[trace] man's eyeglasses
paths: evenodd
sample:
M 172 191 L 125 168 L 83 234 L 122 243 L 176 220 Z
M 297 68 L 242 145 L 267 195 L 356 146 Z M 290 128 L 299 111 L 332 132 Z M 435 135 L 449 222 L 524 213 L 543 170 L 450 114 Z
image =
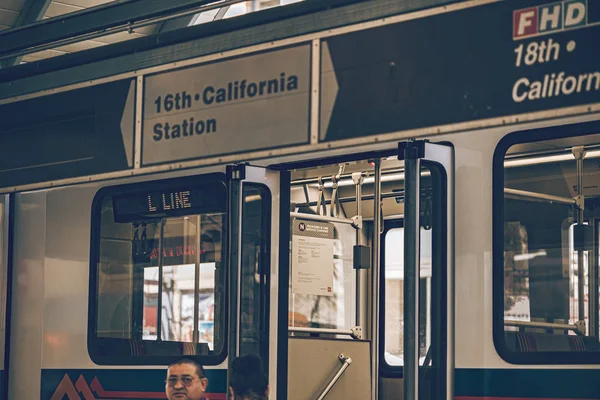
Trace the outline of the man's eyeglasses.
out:
M 166 383 L 169 387 L 173 387 L 176 386 L 177 382 L 180 380 L 184 386 L 188 387 L 192 385 L 193 381 L 197 378 L 189 376 L 188 376 L 184 376 L 180 378 L 174 377 L 167 379 Z M 199 377 L 200 380 L 204 378 L 205 377 Z

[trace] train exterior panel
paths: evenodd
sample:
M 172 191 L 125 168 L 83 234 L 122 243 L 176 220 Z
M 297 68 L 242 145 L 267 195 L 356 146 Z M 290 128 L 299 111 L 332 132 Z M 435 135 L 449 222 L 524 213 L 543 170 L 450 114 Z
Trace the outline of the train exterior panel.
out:
M 209 399 L 226 399 L 228 365 L 237 353 L 258 352 L 267 359 L 272 398 L 316 398 L 316 393 L 289 393 L 303 377 L 287 375 L 287 369 L 329 367 L 328 360 L 288 359 L 288 339 L 338 341 L 352 339 L 370 355 L 350 367 L 352 379 L 368 375 L 365 391 L 377 399 L 404 399 L 422 385 L 420 399 L 592 399 L 600 397 L 598 302 L 598 259 L 596 147 L 600 142 L 600 60 L 597 45 L 600 34 L 600 5 L 597 1 L 519 2 L 481 0 L 424 9 L 191 58 L 178 55 L 157 65 L 35 91 L 27 90 L 28 78 L 15 82 L 0 99 L 0 110 L 10 121 L 0 132 L 8 140 L 1 184 L 2 272 L 3 374 L 0 399 L 165 399 L 165 366 L 179 355 L 193 355 L 206 364 Z M 331 225 L 332 278 L 334 295 L 324 293 L 312 304 L 314 294 L 293 289 L 295 220 L 303 217 Z M 402 327 L 414 328 L 413 351 L 387 345 L 401 336 L 389 329 L 392 286 L 408 277 L 410 261 L 421 267 L 418 299 L 397 292 L 399 306 L 417 313 L 402 315 Z M 383 235 L 402 228 L 405 245 L 412 235 L 422 240 L 414 258 L 407 249 L 396 261 L 388 261 Z M 362 242 L 373 250 L 370 268 L 355 267 L 348 249 Z M 410 203 L 409 173 L 414 161 L 427 200 Z M 422 217 L 434 236 L 410 233 L 410 214 L 417 210 L 416 233 Z M 138 261 L 137 235 L 148 226 L 149 248 Z M 564 155 L 581 148 L 589 155 L 575 167 Z M 365 177 L 365 200 L 353 191 L 357 176 Z M 326 186 L 331 210 L 323 216 L 318 208 Z M 544 225 L 539 220 L 562 223 L 562 239 Z M 535 263 L 552 253 L 545 272 Z M 215 201 L 220 191 L 202 182 L 223 186 L 224 199 Z M 201 38 L 171 49 L 200 46 Z M 348 389 L 341 379 L 332 398 Z M 9 155 L 32 146 L 37 143 L 19 159 Z M 337 195 L 344 215 L 333 211 Z M 195 281 L 180 277 L 195 269 Z M 377 187 L 381 169 L 390 173 Z M 585 255 L 587 284 L 581 283 Z M 597 231 L 570 226 L 585 224 Z

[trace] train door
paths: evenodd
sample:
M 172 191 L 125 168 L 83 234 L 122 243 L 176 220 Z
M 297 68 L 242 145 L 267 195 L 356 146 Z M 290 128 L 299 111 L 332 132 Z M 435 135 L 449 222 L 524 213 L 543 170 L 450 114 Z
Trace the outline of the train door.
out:
M 453 340 L 454 324 L 453 277 L 454 273 L 453 186 L 454 165 L 452 147 L 419 141 L 400 144 L 400 153 L 404 152 L 405 172 L 404 258 L 404 398 L 408 400 L 425 399 L 454 399 L 453 386 L 453 371 L 454 365 Z M 430 305 L 430 326 L 424 329 L 419 309 L 423 298 L 427 299 L 427 293 L 420 290 L 422 256 L 426 254 L 421 239 L 424 229 L 431 230 L 430 240 L 431 296 L 425 303 Z M 421 363 L 421 349 L 425 350 L 425 357 Z M 422 331 L 429 332 L 430 339 L 427 343 L 427 335 Z M 429 175 L 429 185 L 424 178 Z
M 453 150 L 448 146 L 419 141 L 403 143 L 398 150 L 329 158 L 288 166 L 291 173 L 290 286 L 288 357 L 288 399 L 341 399 L 352 398 L 429 400 L 453 398 Z
M 269 373 L 269 390 L 274 398 L 285 398 L 285 384 L 280 385 L 280 379 L 285 379 L 287 368 L 287 304 L 288 270 L 286 252 L 280 252 L 280 246 L 288 246 L 287 234 L 289 226 L 289 173 L 242 164 L 227 167 L 227 177 L 229 188 L 229 254 L 230 260 L 229 299 L 229 366 L 235 357 L 250 354 L 260 354 Z
M 454 172 L 453 149 L 448 146 L 420 141 L 400 143 L 398 157 L 404 160 L 403 201 L 404 207 L 402 216 L 385 220 L 382 236 L 381 255 L 381 317 L 379 351 L 379 399 L 453 399 L 453 371 L 454 367 L 453 340 L 454 326 L 453 275 L 453 176 Z

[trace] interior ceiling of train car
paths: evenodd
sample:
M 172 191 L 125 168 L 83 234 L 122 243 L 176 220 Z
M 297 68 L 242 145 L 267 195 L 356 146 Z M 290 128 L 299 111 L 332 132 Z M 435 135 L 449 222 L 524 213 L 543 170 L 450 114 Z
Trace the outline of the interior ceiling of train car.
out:
M 585 196 L 589 199 L 600 197 L 600 134 L 590 135 L 540 141 L 515 145 L 508 150 L 504 164 L 506 169 L 505 176 L 507 188 L 522 190 L 573 199 L 577 194 L 577 162 L 572 150 L 582 146 L 586 150 L 583 165 Z M 337 182 L 335 197 L 338 200 L 341 218 L 350 218 L 358 214 L 356 199 L 356 185 L 352 175 L 360 171 L 364 178 L 362 186 L 362 215 L 365 220 L 373 219 L 374 168 L 370 159 L 338 164 L 332 164 L 292 170 L 292 200 L 294 211 L 307 212 L 317 212 L 317 204 L 322 192 L 326 205 L 326 215 L 332 213 L 331 200 L 334 196 L 334 178 Z M 381 160 L 381 182 L 382 204 L 381 212 L 384 219 L 397 217 L 404 213 L 404 164 L 395 155 Z M 427 191 L 429 172 L 425 170 L 422 175 L 422 187 L 425 201 L 429 195 Z
M 505 168 L 505 188 L 511 190 L 520 190 L 554 196 L 559 196 L 565 199 L 574 199 L 578 194 L 578 171 L 576 155 L 583 155 L 581 174 L 583 181 L 583 194 L 586 200 L 586 207 L 590 201 L 597 207 L 600 194 L 600 134 L 592 134 L 588 135 L 562 138 L 514 145 L 507 152 L 504 164 Z M 505 192 L 508 198 L 523 199 L 523 197 L 512 193 Z
M 87 40 L 67 44 L 25 55 L 18 61 L 22 63 L 31 62 L 80 51 L 150 35 L 182 27 L 201 24 L 221 19 L 230 18 L 274 7 L 286 5 L 303 1 L 304 0 L 242 0 L 238 1 L 222 0 L 210 4 L 205 11 L 134 29 L 130 32 L 126 31 L 111 34 Z M 94 7 L 101 7 L 109 3 L 119 2 L 124 3 L 132 0 L 0 0 L 0 31 L 14 29 L 40 21 L 90 9 Z M 223 3 L 222 7 L 218 3 Z
M 371 160 L 358 160 L 360 161 L 347 162 L 292 170 L 292 189 L 291 200 L 295 209 L 305 213 L 309 207 L 313 211 L 317 210 L 317 204 L 321 190 L 326 204 L 326 210 L 328 215 L 332 213 L 331 201 L 334 196 L 334 179 L 336 180 L 335 197 L 339 206 L 339 217 L 350 218 L 360 213 L 365 220 L 372 220 L 374 212 L 373 194 L 374 188 L 374 166 Z M 382 218 L 396 217 L 404 213 L 403 190 L 404 185 L 403 162 L 394 156 L 381 158 L 381 168 Z M 362 196 L 361 213 L 357 211 L 356 194 L 356 185 L 352 175 L 356 173 L 362 173 L 363 179 L 361 187 Z M 427 171 L 422 176 L 427 177 Z

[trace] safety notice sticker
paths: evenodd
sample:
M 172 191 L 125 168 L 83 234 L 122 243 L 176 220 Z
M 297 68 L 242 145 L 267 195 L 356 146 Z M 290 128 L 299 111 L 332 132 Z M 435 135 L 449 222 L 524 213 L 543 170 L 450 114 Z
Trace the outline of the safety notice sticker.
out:
M 304 294 L 333 296 L 334 259 L 333 254 L 333 224 L 325 222 L 313 221 L 294 218 L 293 223 L 292 250 L 292 289 L 294 294 Z

